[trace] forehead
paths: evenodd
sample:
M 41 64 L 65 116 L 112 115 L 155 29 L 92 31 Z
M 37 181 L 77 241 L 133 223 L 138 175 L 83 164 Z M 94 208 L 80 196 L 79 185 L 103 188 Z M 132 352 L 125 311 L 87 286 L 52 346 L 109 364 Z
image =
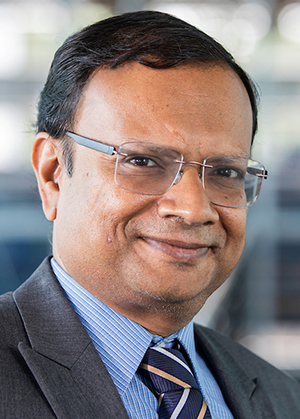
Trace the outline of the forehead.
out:
M 215 138 L 215 143 L 222 138 L 232 139 L 232 144 L 242 148 L 241 152 L 245 153 L 250 147 L 252 131 L 252 111 L 249 98 L 245 88 L 238 76 L 230 68 L 218 66 L 187 66 L 161 70 L 152 69 L 136 63 L 130 63 L 113 70 L 109 69 L 100 69 L 94 73 L 84 90 L 75 120 L 75 129 L 86 136 L 103 141 L 105 136 L 107 142 L 115 143 L 127 139 L 141 140 L 145 139 L 152 142 L 184 149 L 189 145 L 200 146 L 200 139 Z

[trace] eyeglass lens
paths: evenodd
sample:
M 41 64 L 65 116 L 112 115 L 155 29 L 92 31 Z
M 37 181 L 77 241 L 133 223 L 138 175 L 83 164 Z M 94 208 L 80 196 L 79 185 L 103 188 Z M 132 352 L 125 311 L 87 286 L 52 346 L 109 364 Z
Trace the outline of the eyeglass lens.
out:
M 264 167 L 259 163 L 253 160 L 245 158 L 225 156 L 215 156 L 206 159 L 205 162 L 206 167 L 203 167 L 204 177 L 203 185 L 206 190 L 211 201 L 216 204 L 231 207 L 245 207 L 254 204 L 259 194 L 263 178 L 256 174 L 264 174 Z
M 182 160 L 182 155 L 175 150 L 150 144 L 138 143 L 128 143 L 121 146 L 118 151 L 115 173 L 115 181 L 121 187 L 136 192 L 147 194 L 161 194 L 167 191 L 172 185 L 180 168 L 178 161 Z
M 157 195 L 165 193 L 174 183 L 182 168 L 183 156 L 177 151 L 169 148 L 147 143 L 138 143 L 133 142 L 123 144 L 118 151 L 115 172 L 115 182 L 121 187 L 128 190 L 139 193 Z M 245 207 L 253 204 L 256 200 L 259 194 L 263 178 L 260 175 L 264 174 L 264 167 L 259 163 L 251 159 L 236 157 L 220 156 L 208 157 L 204 162 L 205 166 L 200 169 L 200 177 L 202 177 L 202 183 L 209 199 L 216 204 L 231 207 Z

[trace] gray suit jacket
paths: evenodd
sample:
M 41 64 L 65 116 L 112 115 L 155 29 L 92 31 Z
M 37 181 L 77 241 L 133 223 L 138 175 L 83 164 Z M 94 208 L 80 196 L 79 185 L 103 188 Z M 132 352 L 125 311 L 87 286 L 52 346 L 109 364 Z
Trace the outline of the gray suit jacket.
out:
M 48 419 L 56 417 L 60 419 L 124 419 L 128 417 L 119 395 L 104 365 L 85 330 L 53 274 L 47 259 L 29 279 L 15 292 L 4 295 L 0 300 L 0 419 Z M 196 326 L 196 347 L 206 359 L 219 384 L 228 405 L 236 419 L 293 419 L 300 418 L 300 386 L 290 378 L 269 365 L 238 344 L 210 329 Z

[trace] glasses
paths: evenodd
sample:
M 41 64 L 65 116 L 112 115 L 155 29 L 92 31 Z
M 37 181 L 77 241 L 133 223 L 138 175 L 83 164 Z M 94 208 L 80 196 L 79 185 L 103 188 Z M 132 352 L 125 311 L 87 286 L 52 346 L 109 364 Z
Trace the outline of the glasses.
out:
M 117 148 L 67 131 L 68 136 L 72 138 L 78 144 L 109 155 L 116 155 L 115 172 L 114 178 L 117 185 L 122 188 L 136 193 L 152 195 L 162 195 L 181 180 L 184 165 L 199 165 L 199 176 L 202 181 L 202 185 L 210 201 L 215 204 L 227 207 L 248 207 L 255 203 L 259 195 L 263 180 L 267 178 L 268 174 L 263 165 L 256 161 L 248 158 L 221 155 L 205 158 L 203 163 L 191 161 L 184 161 L 181 153 L 173 149 L 155 144 L 139 142 L 126 142 Z

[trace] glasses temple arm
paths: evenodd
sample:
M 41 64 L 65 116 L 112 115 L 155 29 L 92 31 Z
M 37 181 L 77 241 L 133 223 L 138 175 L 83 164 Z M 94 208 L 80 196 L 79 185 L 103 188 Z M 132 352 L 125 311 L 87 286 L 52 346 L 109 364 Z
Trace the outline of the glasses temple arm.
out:
M 264 178 L 265 179 L 267 179 L 268 176 L 268 172 L 266 170 L 253 168 L 249 167 L 247 167 L 247 173 L 249 173 L 249 174 Z
M 95 150 L 107 154 L 111 155 L 116 154 L 116 150 L 113 146 L 109 146 L 105 144 L 99 142 L 70 132 L 65 133 L 70 137 L 77 143 L 81 145 Z

